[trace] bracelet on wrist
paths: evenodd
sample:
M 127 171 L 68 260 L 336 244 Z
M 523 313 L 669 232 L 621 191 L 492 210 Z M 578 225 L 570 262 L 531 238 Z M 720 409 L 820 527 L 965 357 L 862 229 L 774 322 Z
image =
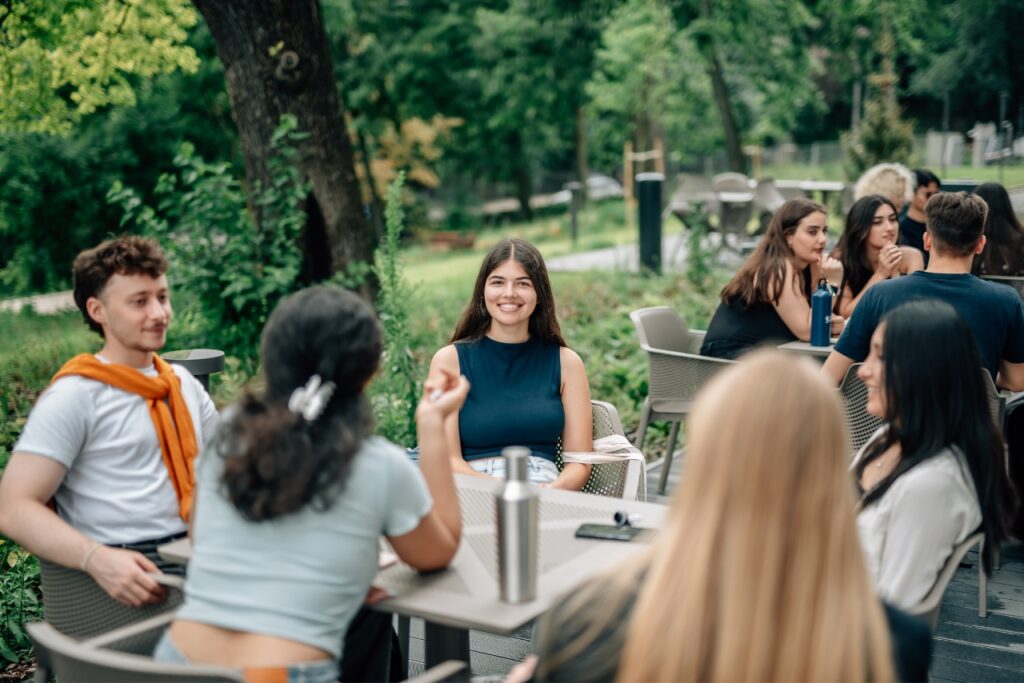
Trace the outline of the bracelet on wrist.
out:
M 83 558 L 81 565 L 81 571 L 87 573 L 88 564 L 96 550 L 102 545 L 98 542 L 93 541 L 92 545 L 89 548 Z

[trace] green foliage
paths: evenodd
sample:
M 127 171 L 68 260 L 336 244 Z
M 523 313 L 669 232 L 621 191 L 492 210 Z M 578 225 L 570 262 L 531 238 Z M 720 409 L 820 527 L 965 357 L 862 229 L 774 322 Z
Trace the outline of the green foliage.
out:
M 0 131 L 68 132 L 81 116 L 109 105 L 131 105 L 135 103 L 136 77 L 148 78 L 179 69 L 195 71 L 199 65 L 195 50 L 185 44 L 188 29 L 196 24 L 197 16 L 188 0 L 11 0 L 0 7 Z
M 0 471 L 4 468 L 33 403 L 66 359 L 78 353 L 93 350 L 98 346 L 98 337 L 87 329 L 77 312 L 48 316 L 38 316 L 29 308 L 23 308 L 21 313 L 0 312 L 0 405 L 3 411 L 3 420 L 0 424 Z M 39 587 L 38 564 L 35 558 L 7 539 L 0 536 L 0 660 L 15 662 L 28 656 L 32 647 L 22 627 L 24 622 L 42 618 Z
M 843 134 L 842 141 L 847 160 L 847 177 L 854 180 L 867 169 L 879 163 L 892 162 L 910 165 L 913 151 L 913 123 L 902 119 L 898 105 L 883 101 L 881 97 L 876 97 L 865 103 L 865 115 L 861 122 L 856 138 L 850 134 Z
M 688 217 L 687 248 L 685 272 L 688 282 L 699 291 L 703 293 L 708 291 L 713 273 L 711 265 L 714 261 L 715 252 L 706 247 L 706 238 L 709 233 L 709 216 L 703 203 L 694 203 L 693 209 Z M 719 234 L 724 241 L 724 234 Z
M 259 217 L 256 221 L 248 211 L 242 187 L 227 163 L 206 163 L 188 143 L 182 145 L 175 160 L 176 173 L 162 175 L 155 191 L 160 200 L 156 208 L 146 205 L 136 191 L 118 182 L 111 189 L 107 199 L 124 210 L 122 225 L 133 226 L 160 239 L 172 264 L 171 279 L 176 296 L 178 319 L 173 330 L 172 345 L 217 347 L 239 360 L 243 372 L 253 375 L 258 363 L 260 333 L 270 312 L 282 297 L 298 289 L 302 258 L 296 243 L 306 218 L 302 205 L 309 188 L 298 170 L 296 144 L 305 137 L 293 116 L 284 116 L 273 135 L 270 169 L 273 180 L 269 187 L 254 187 L 252 204 Z
M 404 171 L 388 186 L 385 216 L 386 227 L 384 237 L 375 255 L 374 273 L 379 283 L 377 310 L 384 332 L 384 351 L 380 376 L 372 386 L 372 398 L 378 432 L 396 443 L 411 446 L 416 444 L 415 412 L 419 397 L 419 385 L 426 375 L 423 366 L 414 353 L 411 315 L 413 294 L 403 278 L 403 266 L 399 250 L 399 240 L 404 227 L 404 212 L 402 208 L 402 189 L 405 179 Z

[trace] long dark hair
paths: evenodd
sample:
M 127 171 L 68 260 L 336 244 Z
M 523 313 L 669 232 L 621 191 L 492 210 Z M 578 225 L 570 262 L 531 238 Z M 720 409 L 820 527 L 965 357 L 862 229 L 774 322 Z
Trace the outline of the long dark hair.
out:
M 785 285 L 786 260 L 794 253 L 785 239 L 794 233 L 800 221 L 812 213 L 819 212 L 828 215 L 825 207 L 818 203 L 804 198 L 796 198 L 785 202 L 774 214 L 764 236 L 752 254 L 721 292 L 721 300 L 727 303 L 738 295 L 746 309 L 756 303 L 778 303 Z M 804 283 L 796 271 L 793 277 L 802 291 Z
M 225 459 L 222 483 L 232 504 L 247 519 L 260 522 L 292 513 L 309 506 L 316 510 L 328 509 L 343 489 L 353 459 L 372 428 L 371 414 L 362 389 L 377 367 L 382 349 L 381 330 L 371 306 L 353 293 L 321 285 L 287 296 L 274 310 L 262 334 L 262 362 L 267 385 L 261 396 L 248 392 L 239 403 L 237 415 L 226 423 L 220 452 Z M 305 386 L 313 374 L 337 386 L 321 415 L 310 421 L 288 409 L 288 402 L 296 388 Z
M 1006 189 L 1000 183 L 984 183 L 975 188 L 975 193 L 987 203 L 989 209 L 984 231 L 987 241 L 982 253 L 974 257 L 972 272 L 977 275 L 1010 276 L 1024 276 L 1024 230 L 1014 210 Z
M 940 301 L 929 300 L 907 303 L 894 309 L 881 321 L 885 326 L 883 337 L 887 434 L 858 465 L 856 473 L 859 478 L 865 467 L 893 444 L 899 443 L 902 457 L 896 468 L 863 498 L 862 505 L 868 505 L 881 497 L 901 475 L 955 445 L 964 456 L 972 477 L 982 514 L 982 530 L 985 536 L 983 567 L 989 573 L 1001 542 L 1008 538 L 1016 497 L 1007 475 L 1004 443 L 992 413 L 980 356 L 971 330 L 951 305 Z
M 487 278 L 501 264 L 511 259 L 516 261 L 525 271 L 532 283 L 537 296 L 537 304 L 529 320 L 529 333 L 531 337 L 566 347 L 557 318 L 551 284 L 543 258 L 535 246 L 520 238 L 508 238 L 498 242 L 485 256 L 477 277 L 471 299 L 462 314 L 449 343 L 465 340 L 473 341 L 481 338 L 489 328 L 492 316 L 487 312 L 484 297 L 484 290 Z
M 873 226 L 873 221 L 878 208 L 884 204 L 890 207 L 894 213 L 899 213 L 891 200 L 880 195 L 869 195 L 856 201 L 851 208 L 847 216 L 843 233 L 838 242 L 835 250 L 843 267 L 843 285 L 849 285 L 852 296 L 857 297 L 873 274 L 873 270 L 867 254 L 866 242 Z

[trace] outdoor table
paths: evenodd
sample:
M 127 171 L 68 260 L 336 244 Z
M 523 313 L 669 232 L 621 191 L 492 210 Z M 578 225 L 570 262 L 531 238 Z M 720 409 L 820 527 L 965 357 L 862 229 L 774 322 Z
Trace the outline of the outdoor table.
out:
M 737 204 L 742 204 L 752 202 L 754 198 L 754 194 L 750 192 L 723 191 L 721 192 L 717 192 L 717 196 L 722 203 Z
M 504 481 L 456 474 L 463 519 L 462 542 L 448 570 L 422 574 L 401 562 L 379 572 L 373 583 L 394 596 L 372 606 L 377 610 L 425 620 L 425 663 L 428 668 L 449 659 L 470 662 L 469 629 L 474 629 L 507 636 L 548 610 L 561 596 L 581 586 L 589 578 L 650 547 L 645 541 L 619 542 L 575 538 L 575 531 L 582 522 L 612 524 L 613 514 L 618 511 L 642 515 L 636 526 L 660 528 L 667 506 L 551 489 L 540 489 L 540 526 L 537 597 L 523 604 L 507 604 L 499 598 L 495 506 L 494 498 Z M 168 561 L 186 563 L 192 551 L 186 538 L 158 548 L 160 555 Z
M 828 346 L 812 346 L 810 343 L 801 341 L 794 341 L 778 345 L 779 349 L 784 351 L 805 354 L 813 357 L 822 362 L 832 351 L 837 338 L 832 338 Z

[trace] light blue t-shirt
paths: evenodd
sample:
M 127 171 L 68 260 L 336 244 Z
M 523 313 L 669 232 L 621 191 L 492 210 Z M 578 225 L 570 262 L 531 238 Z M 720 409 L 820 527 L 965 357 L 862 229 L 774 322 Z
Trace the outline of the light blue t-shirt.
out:
M 176 617 L 226 628 L 284 638 L 320 648 L 340 658 L 345 631 L 364 601 L 377 569 L 380 535 L 397 536 L 413 531 L 433 505 L 421 474 L 407 459 L 403 451 L 381 437 L 366 440 L 354 460 L 343 490 L 329 509 L 317 512 L 307 507 L 288 515 L 259 523 L 246 520 L 228 500 L 221 484 L 224 459 L 216 449 L 207 449 L 198 465 L 192 557 L 189 564 L 184 603 Z

